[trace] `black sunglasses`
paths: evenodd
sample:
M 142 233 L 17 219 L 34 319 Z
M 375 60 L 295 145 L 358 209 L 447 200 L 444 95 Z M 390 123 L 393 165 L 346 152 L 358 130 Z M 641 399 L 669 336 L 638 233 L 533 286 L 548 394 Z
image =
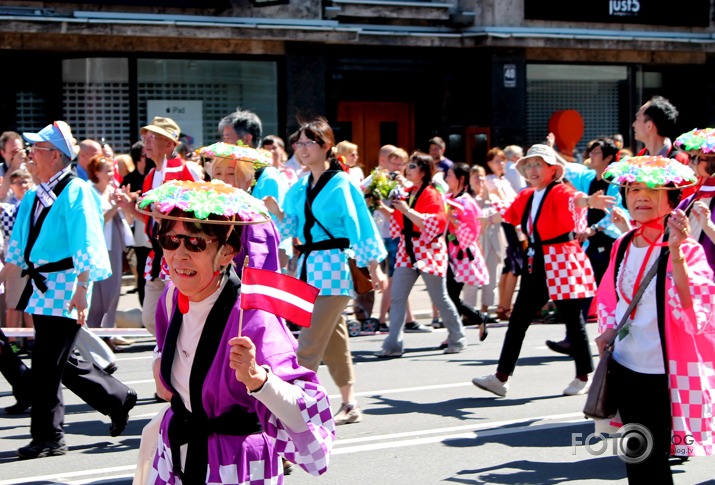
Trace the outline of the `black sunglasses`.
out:
M 181 244 L 182 239 L 184 241 L 184 245 L 187 251 L 194 252 L 202 252 L 206 249 L 208 244 L 215 241 L 215 239 L 205 239 L 200 237 L 183 235 L 176 235 L 165 234 L 157 236 L 157 241 L 162 248 L 166 250 L 177 250 Z

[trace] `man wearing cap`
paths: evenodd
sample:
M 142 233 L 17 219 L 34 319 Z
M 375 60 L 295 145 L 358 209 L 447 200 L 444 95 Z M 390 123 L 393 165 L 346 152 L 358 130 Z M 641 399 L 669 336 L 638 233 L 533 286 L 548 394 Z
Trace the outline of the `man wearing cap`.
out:
M 165 182 L 170 180 L 201 181 L 204 176 L 174 152 L 180 141 L 181 132 L 179 126 L 173 119 L 159 116 L 153 118 L 152 122 L 140 130 L 146 156 L 158 164 L 148 172 L 144 180 L 142 191 L 144 193 L 160 186 Z M 162 276 L 161 268 L 163 251 L 155 239 L 156 224 L 153 220 L 137 213 L 136 215 L 146 220 L 146 233 L 152 245 L 152 250 L 149 254 L 146 265 L 147 270 L 144 301 L 142 307 L 142 319 L 144 327 L 155 336 L 155 316 L 157 303 L 165 287 L 165 280 Z
M 505 397 L 509 386 L 507 381 L 515 369 L 525 334 L 535 314 L 551 299 L 557 307 L 560 316 L 566 325 L 576 369 L 575 378 L 563 391 L 563 395 L 579 395 L 588 392 L 590 372 L 594 371 L 582 311 L 585 300 L 593 296 L 596 287 L 592 268 L 574 233 L 585 228 L 586 208 L 606 209 L 615 203 L 615 198 L 598 193 L 591 195 L 576 191 L 569 185 L 563 183 L 564 165 L 550 146 L 538 144 L 532 146 L 524 157 L 515 166 L 531 186 L 521 191 L 503 216 L 505 222 L 520 226 L 528 238 L 528 247 L 524 256 L 525 266 L 521 276 L 521 284 L 509 322 L 497 368 L 496 374 L 474 378 L 473 384 L 500 397 Z
M 41 185 L 28 191 L 19 208 L 7 253 L 7 263 L 19 266 L 23 274 L 29 277 L 17 307 L 33 315 L 35 343 L 32 359 L 33 381 L 31 398 L 32 404 L 31 427 L 32 443 L 17 450 L 18 457 L 26 459 L 65 454 L 67 450 L 63 431 L 64 411 L 61 381 L 96 409 L 112 418 L 111 432 L 114 437 L 126 427 L 129 411 L 136 401 L 136 393 L 109 375 L 85 361 L 69 360 L 80 326 L 85 324 L 88 306 L 91 296 L 91 282 L 107 278 L 112 272 L 103 235 L 103 225 L 99 199 L 88 184 L 74 176 L 69 166 L 75 155 L 70 127 L 62 121 L 57 121 L 37 133 L 23 133 L 24 138 L 31 143 L 32 165 Z

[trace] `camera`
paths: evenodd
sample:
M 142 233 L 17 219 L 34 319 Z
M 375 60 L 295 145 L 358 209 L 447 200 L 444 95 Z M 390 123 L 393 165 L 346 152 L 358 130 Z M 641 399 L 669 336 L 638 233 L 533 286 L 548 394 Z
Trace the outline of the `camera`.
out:
M 388 175 L 389 179 L 393 181 L 396 180 L 399 175 L 399 172 L 390 172 Z

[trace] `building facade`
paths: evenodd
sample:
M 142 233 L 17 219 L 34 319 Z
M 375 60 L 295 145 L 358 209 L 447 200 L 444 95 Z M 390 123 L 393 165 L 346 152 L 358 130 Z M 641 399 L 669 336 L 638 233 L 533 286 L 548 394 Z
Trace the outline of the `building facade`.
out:
M 574 142 L 578 151 L 593 137 L 623 133 L 627 146 L 637 149 L 630 126 L 638 107 L 655 93 L 667 97 L 680 109 L 679 132 L 715 124 L 715 32 L 713 21 L 713 0 L 679 0 L 676 8 L 658 9 L 657 3 L 640 0 L 594 0 L 585 7 L 563 0 L 436 0 L 432 1 L 332 0 L 187 0 L 173 1 L 103 0 L 99 2 L 4 2 L 0 9 L 0 49 L 5 81 L 0 96 L 0 130 L 35 131 L 57 118 L 70 122 L 78 139 L 103 139 L 122 152 L 138 139 L 140 127 L 156 115 L 172 116 L 195 148 L 218 140 L 217 122 L 238 106 L 257 112 L 264 122 L 264 133 L 285 137 L 297 128 L 297 118 L 323 114 L 334 126 L 338 140 L 348 139 L 358 144 L 366 170 L 375 166 L 378 147 L 389 142 L 409 150 L 427 150 L 426 141 L 436 134 L 448 141 L 447 157 L 479 164 L 489 146 L 528 145 L 542 141 L 565 109 L 577 111 L 583 122 L 583 134 Z

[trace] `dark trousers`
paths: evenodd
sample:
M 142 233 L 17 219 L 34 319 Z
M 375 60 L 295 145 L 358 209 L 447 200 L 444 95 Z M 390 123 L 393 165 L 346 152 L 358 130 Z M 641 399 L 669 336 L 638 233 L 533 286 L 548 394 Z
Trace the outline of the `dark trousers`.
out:
M 39 442 L 56 441 L 63 437 L 64 407 L 61 385 L 62 379 L 68 358 L 73 348 L 79 328 L 76 320 L 55 316 L 33 315 L 33 320 L 35 328 L 35 345 L 32 356 L 33 382 L 32 388 L 31 433 L 33 440 Z
M 536 314 L 550 300 L 546 279 L 543 256 L 537 253 L 533 265 L 533 272 L 529 273 L 526 267 L 522 273 L 520 288 L 510 318 L 498 364 L 497 371 L 509 375 L 513 373 L 518 359 L 526 332 Z M 571 343 L 577 376 L 584 376 L 593 371 L 593 362 L 582 312 L 585 299 L 554 300 L 559 315 L 566 325 L 567 337 Z
M 64 407 L 62 392 L 62 383 L 84 401 L 99 412 L 106 415 L 119 410 L 127 396 L 128 387 L 95 365 L 75 358 L 71 354 L 79 328 L 76 320 L 61 317 L 33 315 L 35 327 L 35 346 L 32 357 L 31 428 L 32 439 L 39 442 L 56 441 L 63 437 Z
M 664 374 L 644 374 L 636 372 L 614 362 L 612 378 L 613 393 L 616 397 L 617 405 L 623 424 L 639 424 L 646 427 L 653 436 L 653 449 L 647 459 L 637 464 L 626 464 L 628 483 L 632 485 L 647 485 L 656 484 L 667 485 L 673 483 L 669 461 L 671 434 L 671 413 L 668 384 L 668 377 Z
M 13 351 L 8 344 L 8 340 L 4 333 L 0 329 L 0 371 L 12 388 L 13 395 L 18 402 L 31 402 L 30 370 L 25 364 Z
M 140 303 L 140 306 L 143 306 L 145 291 L 146 280 L 144 276 L 144 270 L 148 256 L 151 250 L 151 248 L 140 246 L 133 247 L 135 254 L 137 265 L 137 283 L 138 295 Z
M 461 294 L 464 284 L 456 281 L 451 266 L 448 266 L 447 280 L 446 281 L 447 292 L 450 299 L 455 305 L 460 316 L 465 316 L 469 325 L 478 325 L 482 323 L 482 316 L 476 309 L 464 303 L 461 298 Z

